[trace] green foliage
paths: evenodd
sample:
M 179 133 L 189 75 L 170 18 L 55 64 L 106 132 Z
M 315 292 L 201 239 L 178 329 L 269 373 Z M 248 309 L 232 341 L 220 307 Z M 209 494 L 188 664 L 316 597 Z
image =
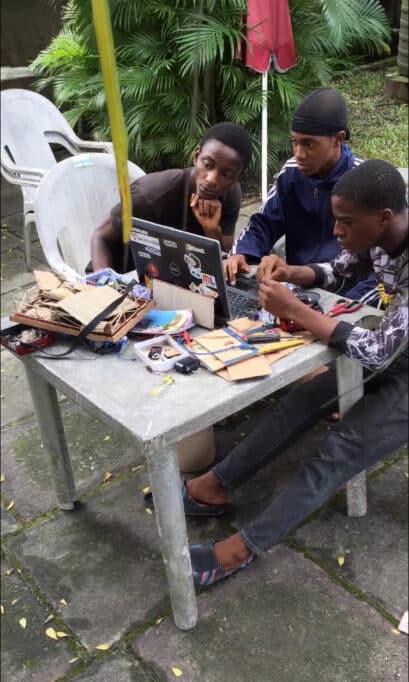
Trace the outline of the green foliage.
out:
M 238 47 L 245 37 L 246 0 L 109 0 L 121 94 L 129 140 L 129 157 L 147 170 L 186 164 L 205 128 L 219 120 L 230 120 L 243 124 L 253 136 L 255 150 L 253 168 L 259 168 L 260 152 L 260 122 L 263 102 L 259 75 L 248 70 L 236 56 Z M 268 101 L 269 123 L 269 166 L 274 170 L 282 153 L 288 149 L 290 113 L 308 91 L 328 83 L 335 73 L 349 72 L 353 61 L 352 54 L 388 53 L 389 27 L 379 0 L 289 0 L 297 53 L 297 66 L 284 74 L 270 72 Z M 82 117 L 98 139 L 110 137 L 103 85 L 92 22 L 91 4 L 89 0 L 67 0 L 63 29 L 33 63 L 34 70 L 43 77 L 40 86 L 52 84 L 55 100 L 63 109 L 72 126 Z
M 357 155 L 367 159 L 381 158 L 386 160 L 398 167 L 408 167 L 408 104 L 392 100 L 385 96 L 385 71 L 368 72 L 361 70 L 350 77 L 340 79 L 335 85 L 345 98 L 347 102 L 350 114 L 351 144 L 354 151 Z

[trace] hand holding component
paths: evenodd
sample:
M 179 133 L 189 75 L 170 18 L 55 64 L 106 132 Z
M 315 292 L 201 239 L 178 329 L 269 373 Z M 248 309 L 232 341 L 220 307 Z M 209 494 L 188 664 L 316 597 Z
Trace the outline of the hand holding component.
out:
M 276 255 L 270 255 L 262 258 L 257 270 L 256 277 L 259 282 L 264 278 L 268 278 L 277 281 L 284 282 L 289 280 L 289 267 L 285 260 Z

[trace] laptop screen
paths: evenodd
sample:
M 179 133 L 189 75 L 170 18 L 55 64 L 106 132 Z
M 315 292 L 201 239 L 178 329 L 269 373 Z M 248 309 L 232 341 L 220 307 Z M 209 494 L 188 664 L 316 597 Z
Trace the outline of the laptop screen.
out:
M 133 218 L 130 240 L 130 250 L 140 282 L 147 284 L 154 278 L 215 298 L 215 307 L 216 315 L 225 319 L 230 319 L 230 314 L 222 263 L 220 245 L 218 241 L 202 236 L 140 219 Z

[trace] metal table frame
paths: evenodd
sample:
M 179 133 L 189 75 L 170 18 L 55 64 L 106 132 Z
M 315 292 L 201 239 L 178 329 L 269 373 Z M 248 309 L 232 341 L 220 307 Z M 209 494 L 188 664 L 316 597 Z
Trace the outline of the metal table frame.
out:
M 36 354 L 22 356 L 34 408 L 38 421 L 44 449 L 50 462 L 58 505 L 63 510 L 73 510 L 76 498 L 75 485 L 57 395 L 57 389 L 75 401 L 82 408 L 117 430 L 123 429 L 133 436 L 137 445 L 145 454 L 155 506 L 157 524 L 161 542 L 175 624 L 182 630 L 193 628 L 197 621 L 197 607 L 192 577 L 186 525 L 182 499 L 176 443 L 199 430 L 206 428 L 303 377 L 307 373 L 336 358 L 340 415 L 345 413 L 363 394 L 361 365 L 317 342 L 299 348 L 272 366 L 272 374 L 261 380 L 228 383 L 204 370 L 200 370 L 192 377 L 177 375 L 175 383 L 155 398 L 150 397 L 150 390 L 159 384 L 160 377 L 148 373 L 141 363 L 121 362 L 116 355 L 101 356 L 96 360 L 79 359 L 71 356 L 65 359 L 51 361 Z M 366 512 L 366 476 L 364 471 L 347 484 L 347 508 L 349 516 L 363 516 Z M 378 311 L 366 307 L 343 318 L 355 323 L 366 315 L 374 316 Z M 324 308 L 330 308 L 335 296 L 322 291 Z

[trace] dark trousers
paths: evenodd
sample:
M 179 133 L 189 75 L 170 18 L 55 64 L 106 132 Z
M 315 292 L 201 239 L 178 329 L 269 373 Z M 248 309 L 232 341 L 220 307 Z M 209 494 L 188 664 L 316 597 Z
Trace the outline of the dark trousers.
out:
M 303 465 L 281 493 L 274 497 L 265 510 L 240 530 L 239 534 L 246 545 L 257 554 L 268 549 L 325 502 L 344 484 L 357 474 L 375 464 L 379 459 L 394 452 L 408 442 L 408 356 L 406 350 L 385 370 L 364 384 L 365 394 L 351 409 L 340 422 L 324 435 L 321 445 L 308 461 Z M 223 487 L 234 488 L 251 477 L 257 471 L 278 456 L 284 447 L 295 441 L 307 429 L 316 423 L 319 419 L 337 406 L 337 401 L 328 406 L 328 401 L 336 395 L 336 381 L 335 364 L 328 371 L 307 383 L 298 385 L 286 394 L 251 433 L 223 460 L 211 469 Z

